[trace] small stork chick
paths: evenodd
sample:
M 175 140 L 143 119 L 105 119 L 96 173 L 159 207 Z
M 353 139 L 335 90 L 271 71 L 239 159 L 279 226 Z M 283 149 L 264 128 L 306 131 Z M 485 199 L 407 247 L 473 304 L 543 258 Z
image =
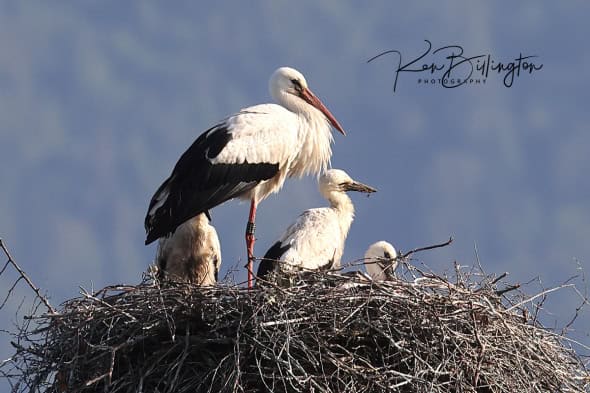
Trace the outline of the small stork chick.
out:
M 372 279 L 376 281 L 385 281 L 394 277 L 393 273 L 396 268 L 398 263 L 396 259 L 398 255 L 396 249 L 389 243 L 385 241 L 379 241 L 371 245 L 370 245 L 365 254 L 364 259 L 367 272 Z
M 221 261 L 220 243 L 215 228 L 209 222 L 206 214 L 201 213 L 177 227 L 171 235 L 160 239 L 156 260 L 160 273 L 172 280 L 189 282 L 201 286 L 208 286 L 213 285 L 217 282 Z
M 374 188 L 353 180 L 345 171 L 337 169 L 330 169 L 319 178 L 319 189 L 322 196 L 329 201 L 330 207 L 310 209 L 303 212 L 293 224 L 289 226 L 277 242 L 268 250 L 259 266 L 258 277 L 264 277 L 272 271 L 279 270 L 279 260 L 284 262 L 287 268 L 297 267 L 306 270 L 326 270 L 340 267 L 340 263 L 346 238 L 354 217 L 354 205 L 346 193 L 350 191 L 369 193 L 376 192 Z

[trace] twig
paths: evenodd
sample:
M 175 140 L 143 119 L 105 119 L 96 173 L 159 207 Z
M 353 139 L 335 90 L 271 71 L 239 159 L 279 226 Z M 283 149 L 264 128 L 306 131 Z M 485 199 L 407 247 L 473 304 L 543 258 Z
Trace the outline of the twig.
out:
M 508 272 L 505 272 L 501 274 L 489 283 L 491 284 L 489 285 L 494 285 L 499 281 L 506 277 L 508 274 Z
M 505 311 L 508 312 L 512 311 L 512 310 L 532 301 L 540 297 L 543 297 L 552 292 L 569 287 L 574 287 L 574 284 L 566 284 L 549 289 L 528 298 L 506 309 Z
M 15 280 L 15 281 L 9 289 L 3 301 L 0 305 L 0 310 L 4 308 L 5 305 L 8 301 L 12 294 L 14 289 L 18 284 L 23 277 L 22 276 Z
M 35 293 L 40 300 L 44 303 L 47 308 L 51 313 L 56 314 L 56 310 L 53 308 L 45 297 L 41 295 L 39 288 L 35 286 L 27 275 L 14 260 L 10 254 L 2 238 L 0 238 L 0 247 L 3 251 L 8 259 L 8 260 L 18 272 L 21 276 Z
M 397 261 L 402 261 L 412 254 L 417 252 L 429 250 L 444 247 L 449 245 L 453 242 L 453 238 L 450 236 L 449 240 L 443 243 L 429 246 L 416 248 L 409 251 L 405 253 L 401 254 L 396 257 L 390 260 Z M 368 262 L 364 257 L 354 262 L 360 262 L 360 264 L 368 265 L 369 264 L 377 264 L 384 270 L 387 268 L 380 264 L 381 259 L 369 260 Z M 392 266 L 391 264 L 386 267 L 390 270 Z M 355 266 L 355 263 L 351 264 Z M 393 278 L 390 275 L 389 278 Z M 336 270 L 341 270 L 340 268 Z
M 511 285 L 504 288 L 500 290 L 495 290 L 495 292 L 497 296 L 501 296 L 509 292 L 517 289 L 521 287 L 521 285 L 519 284 L 514 284 L 516 285 Z
M 410 255 L 417 252 L 433 249 L 443 247 L 450 245 L 453 241 L 453 237 L 450 237 L 449 240 L 443 243 L 424 247 L 416 248 L 409 251 L 401 255 L 399 258 L 404 259 L 408 257 Z

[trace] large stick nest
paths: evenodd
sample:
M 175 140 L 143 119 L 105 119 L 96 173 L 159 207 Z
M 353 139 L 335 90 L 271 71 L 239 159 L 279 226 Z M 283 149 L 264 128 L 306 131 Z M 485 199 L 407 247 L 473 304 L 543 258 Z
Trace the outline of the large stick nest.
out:
M 566 338 L 543 327 L 519 299 L 509 299 L 485 279 L 475 284 L 466 279 L 450 280 L 427 273 L 412 279 L 377 283 L 339 274 L 318 273 L 292 277 L 290 287 L 281 287 L 268 283 L 251 290 L 231 285 L 203 288 L 177 283 L 162 285 L 150 279 L 137 286 L 114 286 L 67 301 L 59 312 L 38 317 L 36 328 L 23 329 L 18 336 L 17 351 L 11 362 L 12 375 L 20 377 L 13 391 L 82 392 L 324 392 L 575 392 L 586 391 L 590 385 L 590 375 L 578 355 L 571 349 Z

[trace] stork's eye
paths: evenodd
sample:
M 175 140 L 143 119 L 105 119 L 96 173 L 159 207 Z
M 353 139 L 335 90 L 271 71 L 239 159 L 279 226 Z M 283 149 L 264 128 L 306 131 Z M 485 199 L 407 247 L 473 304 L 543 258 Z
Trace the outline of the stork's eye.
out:
M 302 87 L 301 82 L 297 79 L 292 79 L 291 81 L 293 85 L 298 92 L 302 91 Z
M 384 257 L 387 259 L 392 259 L 391 255 L 388 251 L 384 251 Z

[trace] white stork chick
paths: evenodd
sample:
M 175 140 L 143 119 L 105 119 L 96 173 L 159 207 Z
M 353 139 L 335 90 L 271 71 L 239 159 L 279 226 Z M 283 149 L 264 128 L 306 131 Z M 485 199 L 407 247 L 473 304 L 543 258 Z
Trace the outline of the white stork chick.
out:
M 385 281 L 391 279 L 398 263 L 396 259 L 397 255 L 398 255 L 396 249 L 389 243 L 385 241 L 379 241 L 369 246 L 364 256 L 365 267 L 369 276 L 376 281 Z
M 201 213 L 177 227 L 173 234 L 160 239 L 156 259 L 160 274 L 172 280 L 190 282 L 200 286 L 208 286 L 213 285 L 217 282 L 221 261 L 220 243 L 215 228 L 210 224 L 205 214 Z
M 246 239 L 249 267 L 249 283 L 251 287 L 256 207 L 259 202 L 271 194 L 279 191 L 287 177 L 301 177 L 307 174 L 319 174 L 327 168 L 331 158 L 332 126 L 343 134 L 343 129 L 331 113 L 309 89 L 304 76 L 294 68 L 282 67 L 274 72 L 269 81 L 270 94 L 278 104 L 262 104 L 246 108 L 202 133 L 180 158 L 169 177 L 158 189 L 151 200 L 145 220 L 146 244 L 171 233 L 183 222 L 232 198 L 250 199 L 250 211 L 246 234 Z
M 354 206 L 346 191 L 355 191 L 369 193 L 376 192 L 374 188 L 353 180 L 345 171 L 337 169 L 331 169 L 319 178 L 319 189 L 322 196 L 329 201 L 330 207 L 310 209 L 303 212 L 293 224 L 289 226 L 277 242 L 268 250 L 259 266 L 258 277 L 264 277 L 273 270 L 279 270 L 280 261 L 286 264 L 285 269 L 296 267 L 308 270 L 325 270 L 339 267 L 346 238 L 354 218 Z

